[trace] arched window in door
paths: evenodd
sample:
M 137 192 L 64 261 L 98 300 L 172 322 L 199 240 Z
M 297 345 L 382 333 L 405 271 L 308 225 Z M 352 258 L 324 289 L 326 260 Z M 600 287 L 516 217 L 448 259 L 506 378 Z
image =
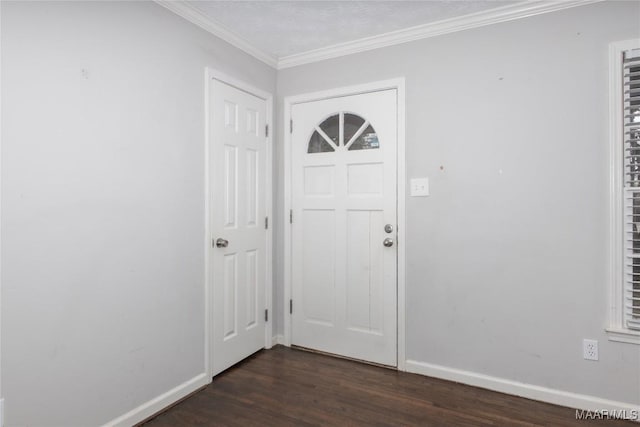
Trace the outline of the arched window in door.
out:
M 378 149 L 380 145 L 377 134 L 372 126 L 367 120 L 356 114 L 345 112 L 339 112 L 328 117 L 316 127 L 308 143 L 307 153 L 321 153 L 334 152 L 338 150 L 343 150 L 352 151 L 359 150 Z

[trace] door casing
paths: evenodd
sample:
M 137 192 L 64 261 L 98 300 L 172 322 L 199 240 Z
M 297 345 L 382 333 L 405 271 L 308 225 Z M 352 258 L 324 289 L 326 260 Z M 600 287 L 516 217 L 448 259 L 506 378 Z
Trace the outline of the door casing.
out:
M 288 308 L 292 293 L 292 263 L 291 258 L 292 240 L 292 233 L 289 215 L 292 205 L 292 193 L 291 189 L 292 175 L 292 145 L 290 127 L 292 106 L 296 104 L 346 96 L 392 89 L 396 89 L 398 102 L 397 109 L 397 127 L 398 131 L 397 140 L 397 249 L 398 253 L 397 280 L 397 370 L 406 371 L 406 349 L 405 338 L 406 324 L 405 307 L 406 247 L 405 240 L 407 235 L 405 202 L 406 196 L 405 125 L 405 77 L 393 79 L 290 96 L 284 98 L 283 146 L 284 156 L 284 204 L 283 209 L 284 253 L 284 292 L 283 305 L 285 309 L 284 320 L 284 335 L 281 342 L 286 346 L 291 346 L 291 316 Z
M 210 82 L 215 79 L 262 99 L 266 102 L 266 122 L 269 130 L 266 139 L 266 172 L 265 195 L 266 212 L 269 219 L 269 225 L 266 231 L 265 264 L 265 304 L 269 314 L 269 318 L 265 327 L 265 348 L 271 348 L 273 344 L 273 319 L 272 282 L 272 253 L 273 231 L 273 189 L 272 185 L 273 135 L 273 95 L 212 68 L 207 67 L 205 71 L 205 118 L 204 167 L 205 174 L 204 193 L 205 214 L 204 218 L 205 280 L 205 344 L 204 349 L 205 371 L 210 379 L 214 370 L 212 360 L 214 354 L 212 334 L 214 318 L 213 307 L 213 272 L 211 266 L 212 253 L 213 249 L 212 242 L 213 237 L 210 222 L 212 189 L 210 184 L 211 172 L 210 156 L 211 152 L 210 142 L 210 125 L 209 121 L 210 107 Z

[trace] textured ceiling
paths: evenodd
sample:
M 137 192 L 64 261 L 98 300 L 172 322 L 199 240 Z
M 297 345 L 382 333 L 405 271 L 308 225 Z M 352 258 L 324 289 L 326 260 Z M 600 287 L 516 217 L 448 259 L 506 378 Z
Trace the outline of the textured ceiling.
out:
M 311 1 L 307 0 L 287 1 L 228 1 L 203 1 L 187 2 L 224 27 L 265 52 L 277 57 L 282 57 L 357 39 L 473 13 L 517 3 L 518 1 L 451 0 L 441 1 Z

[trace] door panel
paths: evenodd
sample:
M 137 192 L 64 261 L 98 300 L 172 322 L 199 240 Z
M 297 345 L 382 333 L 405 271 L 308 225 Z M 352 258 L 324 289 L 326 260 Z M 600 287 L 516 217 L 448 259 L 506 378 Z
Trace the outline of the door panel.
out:
M 384 227 L 383 220 L 383 213 L 379 211 L 352 210 L 347 212 L 347 256 L 346 260 L 347 270 L 346 284 L 347 288 L 347 328 L 356 331 L 381 334 L 383 321 L 382 314 L 382 289 L 383 281 L 381 263 L 382 259 L 381 252 L 374 243 L 378 241 L 375 237 L 376 231 Z
M 397 98 L 395 89 L 293 105 L 292 110 L 294 125 L 292 140 L 292 203 L 294 220 L 292 226 L 292 344 L 392 366 L 397 365 L 397 258 L 396 245 L 389 247 L 382 245 L 386 237 L 395 240 L 396 223 Z M 393 232 L 385 233 L 384 224 L 392 224 Z
M 247 298 L 246 325 L 247 329 L 256 326 L 258 321 L 259 310 L 258 299 L 259 285 L 258 274 L 259 266 L 257 250 L 250 250 L 246 252 L 247 267 L 246 278 Z
M 225 215 L 225 220 L 224 224 L 225 228 L 235 228 L 237 221 L 236 222 L 237 200 L 237 175 L 236 171 L 237 167 L 237 146 L 224 145 L 224 173 L 223 177 L 224 183 L 224 198 L 223 203 Z
M 303 212 L 302 220 L 304 231 L 302 238 L 302 280 L 305 285 L 302 289 L 303 297 L 302 313 L 306 321 L 329 325 L 333 325 L 335 320 L 334 306 L 335 290 L 335 212 L 331 210 L 320 210 L 308 209 Z
M 210 94 L 211 114 L 210 118 L 211 132 L 210 148 L 212 169 L 210 186 L 212 193 L 210 202 L 211 214 L 212 243 L 221 238 L 223 244 L 212 248 L 213 308 L 213 341 L 212 364 L 215 375 L 264 347 L 265 327 L 264 314 L 265 304 L 265 268 L 266 232 L 263 221 L 266 215 L 265 196 L 266 168 L 266 139 L 264 135 L 266 108 L 266 101 L 213 79 Z
M 237 336 L 237 261 L 237 254 L 232 253 L 230 254 L 225 254 L 223 265 L 224 270 L 223 274 L 224 298 L 224 304 L 222 312 L 224 320 L 224 340 Z
M 384 163 L 366 163 L 364 164 L 351 164 L 347 165 L 347 187 L 349 196 L 366 195 L 382 195 L 384 176 Z
M 251 149 L 246 149 L 247 184 L 246 188 L 247 206 L 247 221 L 246 225 L 249 227 L 253 227 L 257 226 L 258 218 L 258 211 L 259 195 L 258 191 L 259 167 L 258 169 L 259 161 L 259 155 L 257 150 Z

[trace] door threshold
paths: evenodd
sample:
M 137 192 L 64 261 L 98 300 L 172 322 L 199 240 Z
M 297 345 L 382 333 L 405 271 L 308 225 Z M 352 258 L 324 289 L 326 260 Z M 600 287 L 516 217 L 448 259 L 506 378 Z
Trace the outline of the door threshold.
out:
M 360 363 L 391 370 L 398 371 L 397 366 L 391 366 L 365 360 L 361 359 L 354 358 L 333 353 L 326 352 L 310 348 L 294 345 L 292 343 L 291 348 L 293 349 L 326 356 L 355 362 Z

